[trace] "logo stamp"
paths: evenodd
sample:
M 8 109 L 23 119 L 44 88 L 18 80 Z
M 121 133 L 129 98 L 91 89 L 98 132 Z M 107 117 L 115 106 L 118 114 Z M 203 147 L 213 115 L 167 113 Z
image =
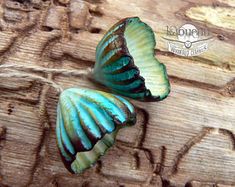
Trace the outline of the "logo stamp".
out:
M 177 55 L 184 56 L 195 56 L 199 55 L 208 50 L 208 42 L 214 37 L 211 37 L 207 29 L 200 28 L 200 29 L 197 28 L 192 24 L 187 23 L 178 28 L 175 26 L 167 26 L 167 28 L 166 33 L 167 37 L 163 37 L 167 42 L 169 51 Z

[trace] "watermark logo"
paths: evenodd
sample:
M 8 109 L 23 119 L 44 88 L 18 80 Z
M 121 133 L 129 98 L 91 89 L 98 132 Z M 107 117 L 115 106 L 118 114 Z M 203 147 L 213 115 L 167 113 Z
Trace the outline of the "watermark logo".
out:
M 166 33 L 167 37 L 163 37 L 167 42 L 168 46 L 168 50 L 173 53 L 182 56 L 196 56 L 201 54 L 207 50 L 208 48 L 208 43 L 211 38 L 212 40 L 212 38 L 209 33 L 208 30 L 200 28 L 201 29 L 197 29 L 194 25 L 190 24 L 184 24 L 184 25 L 179 28 L 178 28 L 174 26 L 167 26 L 167 28 Z

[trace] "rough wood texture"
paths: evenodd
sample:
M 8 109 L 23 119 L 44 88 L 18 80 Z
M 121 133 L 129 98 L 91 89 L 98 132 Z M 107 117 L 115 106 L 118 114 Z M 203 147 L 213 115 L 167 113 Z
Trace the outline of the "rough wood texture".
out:
M 101 187 L 110 186 L 125 186 L 129 187 L 140 186 L 215 186 L 222 187 L 235 185 L 235 45 L 235 4 L 233 0 L 187 0 L 183 1 L 131 0 L 121 1 L 115 0 L 60 0 L 56 1 L 38 0 L 20 0 L 16 1 L 0 0 L 0 64 L 7 64 L 11 63 L 55 68 L 80 69 L 94 65 L 95 58 L 95 47 L 105 31 L 119 19 L 129 16 L 138 16 L 152 27 L 156 33 L 157 39 L 156 54 L 160 61 L 165 63 L 169 72 L 172 89 L 170 96 L 162 102 L 145 104 L 133 101 L 138 110 L 138 124 L 134 127 L 122 130 L 119 135 L 117 143 L 95 167 L 78 176 L 74 176 L 68 173 L 60 160 L 55 139 L 55 110 L 58 97 L 56 92 L 52 88 L 30 80 L 22 79 L 0 79 L 0 134 L 1 138 L 0 163 L 0 186 L 97 186 Z M 189 22 L 199 27 L 207 27 L 215 39 L 210 43 L 208 51 L 198 57 L 185 58 L 174 55 L 167 51 L 166 42 L 160 37 L 165 34 L 166 25 L 179 25 Z M 106 89 L 78 77 L 68 77 L 50 74 L 37 74 L 56 82 L 64 88 L 79 86 L 101 89 Z

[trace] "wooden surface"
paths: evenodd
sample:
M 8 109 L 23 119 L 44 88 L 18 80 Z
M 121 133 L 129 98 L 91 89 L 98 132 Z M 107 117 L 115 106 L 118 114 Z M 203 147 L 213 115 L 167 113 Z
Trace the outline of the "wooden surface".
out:
M 84 2 L 80 0 L 20 0 L 16 1 L 0 0 L 0 64 L 19 64 L 53 68 L 80 69 L 93 66 L 95 59 L 95 47 L 107 29 L 122 18 L 130 16 L 138 16 L 155 30 L 157 40 L 156 55 L 160 61 L 166 64 L 172 87 L 171 95 L 163 102 L 153 103 L 144 103 L 133 101 L 134 105 L 138 108 L 138 124 L 134 127 L 122 130 L 119 134 L 117 144 L 98 163 L 94 168 L 90 169 L 81 175 L 72 175 L 67 172 L 60 159 L 56 145 L 55 134 L 56 105 L 58 97 L 54 89 L 40 83 L 25 79 L 0 79 L 0 134 L 1 138 L 0 161 L 0 186 L 88 186 L 102 187 L 117 186 L 135 187 L 140 186 L 216 186 L 220 187 L 235 186 L 235 38 L 235 0 L 229 0 L 181 0 L 168 1 L 146 0 L 127 0 L 123 1 L 115 0 L 88 0 Z M 196 26 L 206 28 L 211 32 L 214 37 L 207 52 L 197 57 L 179 57 L 167 51 L 166 41 L 161 38 L 165 33 L 167 24 L 179 26 L 187 22 L 192 23 Z M 79 77 L 69 77 L 51 74 L 37 74 L 56 82 L 64 88 L 80 86 L 104 90 L 106 89 Z

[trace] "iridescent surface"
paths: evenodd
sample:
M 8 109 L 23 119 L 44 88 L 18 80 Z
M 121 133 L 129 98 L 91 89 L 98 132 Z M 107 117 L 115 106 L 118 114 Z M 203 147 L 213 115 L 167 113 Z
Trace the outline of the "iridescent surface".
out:
M 114 91 L 125 96 L 144 101 L 156 101 L 161 100 L 167 97 L 170 91 L 170 86 L 165 66 L 156 59 L 154 53 L 154 48 L 156 44 L 154 34 L 151 28 L 147 24 L 142 22 L 137 16 L 132 18 L 125 18 L 114 25 L 104 36 L 96 48 L 96 62 L 93 73 L 94 79 L 98 82 L 105 85 Z
M 60 96 L 57 111 L 57 124 L 56 129 L 57 141 L 61 156 L 64 163 L 68 170 L 73 173 L 80 173 L 94 164 L 100 156 L 104 154 L 108 148 L 112 146 L 115 140 L 115 136 L 119 129 L 130 125 L 134 125 L 136 121 L 135 108 L 125 99 L 116 95 L 94 90 L 78 88 L 71 88 L 62 92 Z

